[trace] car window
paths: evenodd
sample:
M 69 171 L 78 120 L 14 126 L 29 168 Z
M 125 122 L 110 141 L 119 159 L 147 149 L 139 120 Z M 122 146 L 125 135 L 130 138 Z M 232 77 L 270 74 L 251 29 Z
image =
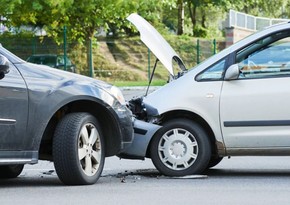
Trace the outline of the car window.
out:
M 72 64 L 71 60 L 67 57 L 66 58 L 66 64 L 67 66 L 71 66 Z
M 204 81 L 213 80 L 221 80 L 223 76 L 225 65 L 225 59 L 224 59 L 213 65 L 197 76 L 196 80 L 201 81 L 206 80 Z
M 55 66 L 55 57 L 53 56 L 32 56 L 26 61 L 33 63 L 47 65 L 53 67 Z
M 277 39 L 277 36 L 270 36 L 262 40 L 260 40 L 250 45 L 244 49 L 237 53 L 236 59 L 236 63 L 238 63 L 241 73 L 240 78 L 257 78 L 274 77 L 279 76 L 290 75 L 290 39 L 289 35 L 285 32 L 286 36 L 281 34 L 282 38 Z
M 58 65 L 64 65 L 64 60 L 63 56 L 57 56 L 57 61 Z
M 66 64 L 67 66 L 71 66 L 72 64 L 71 60 L 67 57 L 65 58 L 63 57 L 65 56 L 57 56 L 57 62 L 59 66 L 64 66 L 65 62 L 63 61 L 66 59 Z

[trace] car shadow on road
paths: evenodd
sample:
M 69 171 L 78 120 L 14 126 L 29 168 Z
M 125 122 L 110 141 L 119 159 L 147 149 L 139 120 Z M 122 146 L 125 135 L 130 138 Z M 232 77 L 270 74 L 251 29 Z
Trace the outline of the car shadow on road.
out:
M 58 186 L 63 185 L 56 174 L 56 172 L 52 169 L 48 169 L 50 170 L 24 170 L 17 178 L 5 179 L 1 179 L 0 177 L 0 187 L 19 187 L 46 186 L 44 187 L 51 186 Z
M 52 186 L 50 187 L 63 185 L 56 175 L 55 177 L 44 178 L 40 177 L 20 177 L 13 179 L 0 179 L 0 187 L 3 188 L 13 188 L 34 187 L 32 186 L 39 187 L 47 187 Z

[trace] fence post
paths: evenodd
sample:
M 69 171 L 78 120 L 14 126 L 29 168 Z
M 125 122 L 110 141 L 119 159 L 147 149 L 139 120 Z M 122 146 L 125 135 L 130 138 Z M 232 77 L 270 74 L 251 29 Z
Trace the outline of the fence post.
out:
M 33 39 L 32 43 L 33 45 L 32 49 L 32 53 L 33 55 L 36 54 L 37 38 L 35 35 L 34 35 L 32 39 Z
M 63 29 L 64 34 L 63 32 L 63 36 L 64 40 L 63 38 L 64 44 L 64 69 L 66 72 L 67 68 L 67 59 L 66 61 L 67 57 L 67 53 L 66 40 L 66 34 L 67 30 L 65 25 Z
M 198 38 L 197 41 L 197 47 L 196 45 L 197 51 L 197 58 L 196 59 L 198 65 L 200 62 L 200 42 Z
M 148 49 L 148 82 L 150 79 L 150 58 L 151 52 L 149 48 Z
M 216 53 L 216 39 L 214 39 L 213 42 L 213 55 L 217 54 Z
M 93 61 L 92 50 L 92 38 L 90 38 L 89 41 L 89 63 L 90 77 L 94 77 Z

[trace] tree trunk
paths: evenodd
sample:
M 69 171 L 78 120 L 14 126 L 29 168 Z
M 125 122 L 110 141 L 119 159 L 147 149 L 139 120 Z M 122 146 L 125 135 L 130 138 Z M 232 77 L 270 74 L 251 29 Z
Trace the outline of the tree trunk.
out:
M 191 3 L 191 1 L 189 1 L 188 4 L 189 11 L 191 20 L 193 25 L 193 27 L 195 27 L 197 22 L 196 18 L 197 12 L 196 13 L 197 7 L 196 5 Z
M 202 19 L 201 23 L 203 28 L 206 28 L 205 21 L 206 23 L 206 13 L 204 9 L 202 9 Z
M 178 26 L 177 35 L 182 35 L 184 31 L 184 4 L 183 0 L 178 0 Z

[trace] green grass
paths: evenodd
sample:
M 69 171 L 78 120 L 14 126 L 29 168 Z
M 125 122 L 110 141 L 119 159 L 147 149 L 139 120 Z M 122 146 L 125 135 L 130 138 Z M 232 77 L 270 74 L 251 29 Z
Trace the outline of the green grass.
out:
M 148 86 L 148 81 L 117 81 L 113 82 L 109 82 L 116 86 L 120 87 L 135 86 Z M 153 83 L 152 81 L 151 86 L 162 86 L 166 84 L 167 82 L 164 80 L 153 80 Z

